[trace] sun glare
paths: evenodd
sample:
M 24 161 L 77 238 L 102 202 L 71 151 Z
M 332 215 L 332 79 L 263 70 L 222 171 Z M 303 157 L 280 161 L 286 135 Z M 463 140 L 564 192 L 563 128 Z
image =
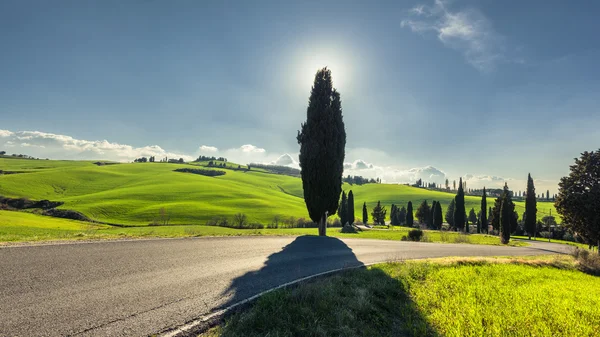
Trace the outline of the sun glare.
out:
M 303 88 L 310 88 L 314 81 L 314 76 L 319 69 L 326 67 L 331 70 L 332 74 L 334 87 L 342 91 L 350 85 L 352 69 L 348 54 L 339 49 L 318 49 L 314 50 L 306 50 L 299 53 L 298 64 L 295 68 L 296 72 L 294 75 L 297 85 Z

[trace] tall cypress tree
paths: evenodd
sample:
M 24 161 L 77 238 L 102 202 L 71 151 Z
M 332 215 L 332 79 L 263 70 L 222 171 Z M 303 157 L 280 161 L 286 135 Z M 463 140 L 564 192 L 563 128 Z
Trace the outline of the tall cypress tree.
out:
M 342 196 L 339 207 L 339 216 L 343 227 L 348 221 L 348 217 L 347 219 L 348 211 L 348 206 L 347 197 L 345 191 L 342 191 Z
M 385 206 L 381 206 L 380 202 L 379 200 L 377 204 L 373 209 L 373 210 L 371 214 L 375 225 L 385 225 L 385 219 L 387 211 L 386 212 Z
M 407 206 L 406 221 L 406 226 L 411 227 L 413 227 L 414 223 L 414 218 L 412 202 L 410 201 L 409 201 Z
M 302 124 L 297 136 L 297 140 L 300 145 L 300 151 L 299 158 L 304 198 L 310 218 L 319 225 L 319 235 L 326 236 L 326 218 L 336 213 L 338 206 L 339 198 L 342 188 L 342 177 L 345 154 L 346 134 L 342 113 L 340 94 L 333 88 L 331 72 L 327 67 L 316 72 L 307 109 L 307 121 Z
M 527 190 L 525 202 L 525 216 L 524 220 L 525 224 L 525 228 L 530 240 L 532 235 L 536 235 L 535 234 L 537 219 L 536 199 L 535 186 L 530 174 L 528 174 L 527 186 Z
M 354 205 L 354 199 L 353 192 L 351 189 L 348 194 L 347 203 L 347 219 L 350 224 L 353 224 L 355 220 Z
M 362 219 L 364 225 L 368 224 L 368 212 L 366 204 L 366 202 L 364 202 L 363 204 Z
M 458 191 L 455 197 L 454 220 L 455 225 L 458 229 L 463 230 L 465 226 L 466 220 L 466 215 L 464 199 L 464 191 L 463 187 L 462 176 L 459 180 L 459 184 Z
M 508 244 L 510 240 L 511 227 L 511 223 L 513 218 L 514 208 L 507 185 L 505 184 L 504 192 L 503 192 L 501 200 L 500 217 L 500 233 L 501 243 Z
M 483 190 L 481 204 L 481 215 L 480 222 L 481 232 L 486 233 L 488 232 L 487 208 L 487 202 L 486 189 L 484 186 Z

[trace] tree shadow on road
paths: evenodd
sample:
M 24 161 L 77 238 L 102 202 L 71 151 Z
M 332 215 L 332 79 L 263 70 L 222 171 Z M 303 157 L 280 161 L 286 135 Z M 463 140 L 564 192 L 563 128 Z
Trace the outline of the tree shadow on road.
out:
M 296 286 L 271 292 L 261 297 L 253 304 L 237 311 L 227 319 L 227 324 L 221 328 L 219 335 L 228 336 L 263 336 L 267 335 L 280 336 L 436 336 L 437 332 L 432 327 L 410 298 L 405 285 L 379 269 L 373 268 L 360 268 L 340 272 L 329 276 L 308 281 Z M 249 272 L 233 280 L 223 295 L 232 296 L 221 308 L 225 308 L 273 287 L 304 277 L 337 269 L 362 266 L 363 264 L 343 241 L 329 237 L 303 236 L 297 238 L 279 252 L 269 256 L 264 266 L 260 270 Z

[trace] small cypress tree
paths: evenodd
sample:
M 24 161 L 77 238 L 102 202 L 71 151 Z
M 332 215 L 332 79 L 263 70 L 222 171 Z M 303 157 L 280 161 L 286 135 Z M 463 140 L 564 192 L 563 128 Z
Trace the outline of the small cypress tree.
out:
M 436 204 L 439 203 L 436 201 L 432 201 L 432 206 L 431 204 L 429 219 L 428 223 L 428 227 L 431 228 L 435 229 L 434 222 L 434 216 Z
M 428 222 L 431 211 L 430 207 L 425 199 L 420 205 L 417 210 L 415 214 L 419 222 L 419 223 L 428 225 Z
M 351 189 L 348 194 L 347 203 L 347 221 L 351 224 L 353 224 L 355 220 L 354 205 L 354 197 L 353 192 Z
M 486 189 L 484 186 L 482 194 L 481 209 L 480 226 L 481 232 L 486 233 L 488 232 L 488 228 L 487 209 L 487 204 Z
M 339 207 L 339 217 L 343 227 L 348 221 L 347 217 L 348 213 L 348 206 L 347 197 L 345 191 L 342 191 L 342 196 Z
M 395 204 L 392 204 L 390 211 L 390 219 L 392 226 L 399 226 L 399 220 L 398 216 L 399 210 Z
M 453 198 L 450 203 L 446 212 L 445 219 L 448 224 L 449 224 L 450 228 L 454 230 L 455 228 L 454 216 L 455 202 Z
M 436 201 L 434 209 L 433 222 L 433 227 L 438 230 L 442 229 L 443 217 L 443 213 L 441 205 L 438 201 L 437 203 Z
M 474 208 L 472 208 L 469 213 L 468 219 L 468 223 L 469 221 L 471 225 L 476 225 L 477 221 L 477 216 L 475 212 Z M 478 228 L 478 233 L 480 232 L 480 228 Z M 468 233 L 468 230 L 467 231 Z
M 414 223 L 413 212 L 413 208 L 412 203 L 410 200 L 407 205 L 406 222 L 406 226 L 413 227 Z
M 511 224 L 512 214 L 514 211 L 512 206 L 511 208 L 510 196 L 508 193 L 504 192 L 501 199 L 500 224 L 500 233 L 501 243 L 508 244 L 510 240 L 510 230 Z
M 379 200 L 377 204 L 373 209 L 373 210 L 371 214 L 375 225 L 385 225 L 385 217 L 387 212 L 384 205 L 382 207 Z
M 464 192 L 462 178 L 459 178 L 459 186 L 458 191 L 455 197 L 454 221 L 457 228 L 463 231 L 466 221 L 466 214 L 464 198 Z
M 397 214 L 399 224 L 402 225 L 402 224 L 406 224 L 406 219 L 407 211 L 406 207 L 403 206 L 398 212 L 398 216 Z
M 362 219 L 364 225 L 368 224 L 368 213 L 366 203 L 365 201 L 363 204 L 363 212 Z

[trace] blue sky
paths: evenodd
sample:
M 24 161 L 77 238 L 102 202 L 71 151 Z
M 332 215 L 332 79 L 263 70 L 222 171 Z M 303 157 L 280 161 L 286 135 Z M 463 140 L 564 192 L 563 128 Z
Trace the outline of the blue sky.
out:
M 305 113 L 312 77 L 319 66 L 329 65 L 342 98 L 347 134 L 347 161 L 374 165 L 363 174 L 385 176 L 387 181 L 400 181 L 411 168 L 429 175 L 434 167 L 434 181 L 443 173 L 452 179 L 471 173 L 474 185 L 513 180 L 518 191 L 530 171 L 541 187 L 555 190 L 557 181 L 580 152 L 599 148 L 600 133 L 600 69 L 596 63 L 600 58 L 599 2 L 537 1 L 302 1 L 131 1 L 1 1 L 0 6 L 0 131 L 0 146 L 11 152 L 66 158 L 106 157 L 127 160 L 136 155 L 154 152 L 193 156 L 201 152 L 227 154 L 235 159 L 271 161 L 287 152 L 295 159 L 298 149 L 295 137 Z M 359 174 L 364 165 L 353 164 L 348 171 Z

